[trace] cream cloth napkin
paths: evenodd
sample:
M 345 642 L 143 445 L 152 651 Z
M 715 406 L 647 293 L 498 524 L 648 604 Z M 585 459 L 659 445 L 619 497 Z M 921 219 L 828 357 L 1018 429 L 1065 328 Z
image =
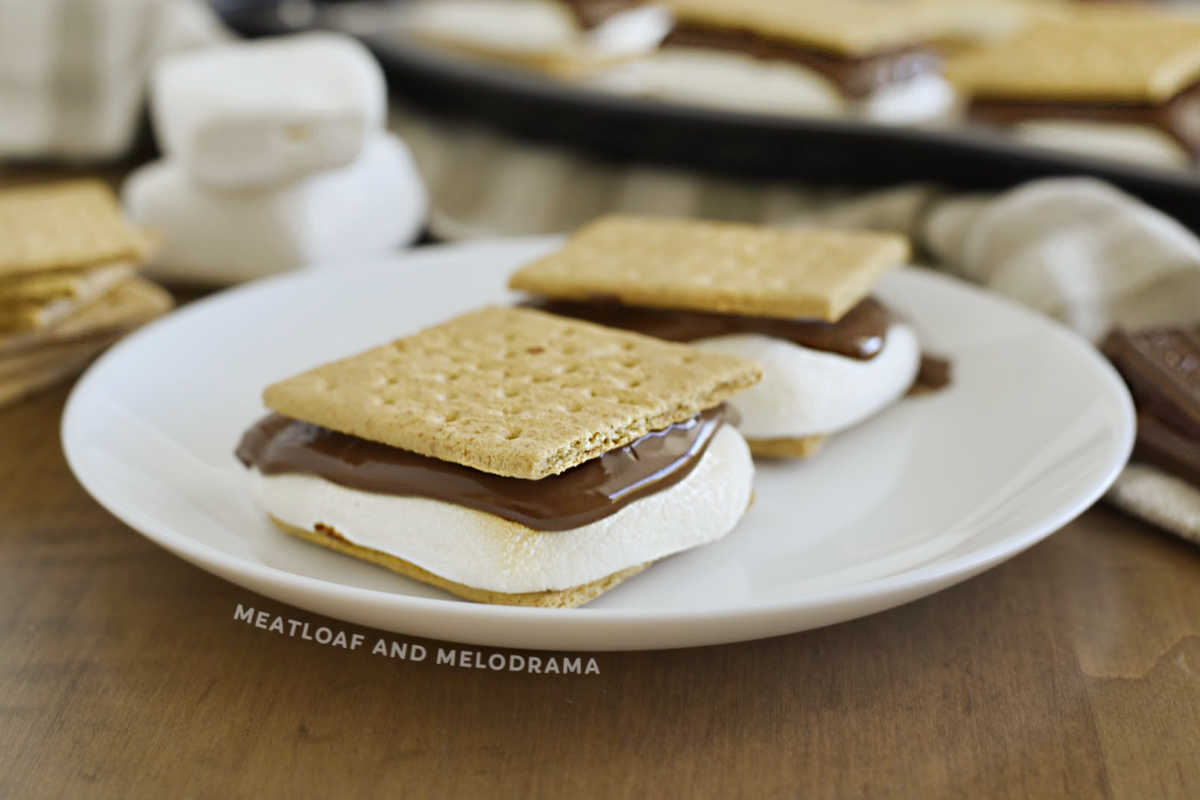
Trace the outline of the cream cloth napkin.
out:
M 107 159 L 118 157 L 128 150 L 137 132 L 150 69 L 155 59 L 168 52 L 218 41 L 227 35 L 203 0 L 0 0 L 0 158 L 40 159 L 44 158 Z
M 588 159 L 561 148 L 518 142 L 477 127 L 436 123 L 395 112 L 390 124 L 409 142 L 432 197 L 431 230 L 443 239 L 569 231 L 600 213 L 615 211 L 683 215 L 787 225 L 819 224 L 892 230 L 909 234 L 935 267 L 980 284 L 1044 312 L 1097 342 L 1114 323 L 1133 329 L 1151 325 L 1200 322 L 1200 240 L 1177 222 L 1105 183 L 1083 177 L 1038 180 L 1000 194 L 962 195 L 919 184 L 872 192 L 707 176 L 677 169 L 658 168 Z M 1200 543 L 1200 490 L 1142 463 L 1126 467 L 1106 498 L 1118 506 L 1184 538 Z

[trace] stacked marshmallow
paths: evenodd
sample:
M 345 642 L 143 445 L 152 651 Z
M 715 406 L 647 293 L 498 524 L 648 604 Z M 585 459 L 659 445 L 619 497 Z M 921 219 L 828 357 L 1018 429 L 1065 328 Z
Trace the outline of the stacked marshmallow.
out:
M 426 211 L 426 195 L 405 144 L 385 131 L 386 91 L 381 69 L 368 51 L 353 38 L 331 33 L 308 34 L 217 46 L 160 61 L 152 78 L 152 120 L 164 158 L 133 173 L 124 187 L 124 201 L 135 222 L 161 234 L 164 242 L 152 265 L 156 274 L 173 279 L 212 282 L 245 280 L 297 267 L 363 260 L 409 242 L 418 234 Z

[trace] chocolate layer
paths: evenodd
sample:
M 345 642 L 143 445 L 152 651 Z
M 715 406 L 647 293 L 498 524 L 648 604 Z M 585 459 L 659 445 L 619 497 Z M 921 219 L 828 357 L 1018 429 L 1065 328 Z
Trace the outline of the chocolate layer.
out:
M 382 494 L 431 498 L 486 512 L 537 530 L 556 531 L 576 528 L 611 515 L 637 499 L 666 489 L 687 477 L 696 466 L 728 412 L 720 406 L 646 436 L 550 478 L 527 480 L 498 476 L 330 430 L 275 414 L 267 415 L 244 434 L 235 454 L 244 465 L 269 475 L 296 473 L 315 475 L 348 488 Z
M 724 50 L 746 54 L 760 59 L 783 60 L 799 64 L 820 74 L 837 86 L 842 93 L 853 98 L 866 97 L 882 87 L 907 81 L 924 74 L 940 73 L 943 59 L 933 50 L 922 46 L 903 47 L 859 57 L 850 57 L 802 45 L 782 39 L 764 36 L 747 30 L 723 29 L 693 24 L 679 24 L 664 40 L 663 45 Z
M 1200 156 L 1200 83 L 1196 83 L 1162 104 L 1108 103 L 1089 103 L 1058 101 L 1027 101 L 976 98 L 969 104 L 968 113 L 972 119 L 996 125 L 1012 125 L 1028 121 L 1052 119 L 1066 119 L 1139 125 L 1160 130 L 1177 140 L 1192 157 Z
M 1200 487 L 1200 328 L 1155 328 L 1132 333 L 1118 329 L 1109 334 L 1102 346 L 1104 352 L 1122 374 L 1129 386 L 1139 413 L 1137 440 L 1134 456 L 1171 471 Z
M 873 297 L 860 302 L 835 323 L 806 319 L 783 319 L 732 315 L 683 310 L 658 309 L 626 305 L 616 301 L 602 300 L 581 302 L 542 300 L 531 301 L 528 305 L 550 313 L 582 319 L 611 327 L 630 330 L 670 341 L 687 342 L 729 334 L 758 334 L 786 340 L 811 349 L 834 353 L 861 360 L 871 359 L 882 350 L 892 315 L 884 305 Z

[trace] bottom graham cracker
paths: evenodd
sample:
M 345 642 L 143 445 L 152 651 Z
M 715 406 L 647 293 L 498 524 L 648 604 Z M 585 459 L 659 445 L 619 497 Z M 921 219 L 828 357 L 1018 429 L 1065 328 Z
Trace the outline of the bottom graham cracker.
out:
M 806 458 L 810 457 L 820 450 L 827 438 L 823 435 L 787 438 L 764 438 L 760 439 L 746 438 L 751 452 L 755 457 L 772 458 Z
M 319 530 L 309 530 L 285 523 L 272 515 L 268 515 L 274 524 L 287 533 L 347 555 L 379 565 L 405 576 L 450 592 L 465 599 L 481 603 L 550 608 L 572 608 L 581 606 L 644 570 L 650 563 L 640 564 L 582 585 L 566 589 L 524 593 L 503 593 L 467 586 L 438 576 L 412 563 L 383 552 L 349 542 L 330 526 L 318 525 Z

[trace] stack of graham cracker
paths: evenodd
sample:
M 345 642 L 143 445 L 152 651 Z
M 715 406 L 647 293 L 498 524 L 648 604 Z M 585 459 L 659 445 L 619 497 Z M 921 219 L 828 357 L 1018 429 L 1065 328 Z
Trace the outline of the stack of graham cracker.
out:
M 149 237 L 125 219 L 110 188 L 96 180 L 60 183 L 0 190 L 0 407 L 77 374 L 91 359 L 120 336 L 167 311 L 173 305 L 169 293 L 136 275 L 151 250 Z

